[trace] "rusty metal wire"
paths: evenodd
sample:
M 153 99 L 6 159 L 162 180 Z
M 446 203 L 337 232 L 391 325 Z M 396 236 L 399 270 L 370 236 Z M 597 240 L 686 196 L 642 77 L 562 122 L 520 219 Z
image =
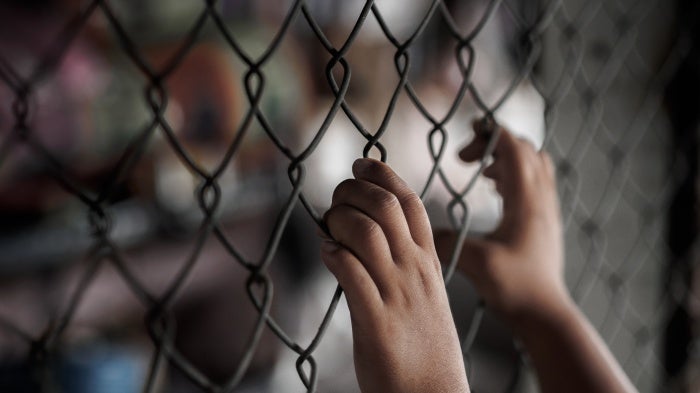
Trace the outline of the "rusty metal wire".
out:
M 294 209 L 301 206 L 322 230 L 323 220 L 304 190 L 308 169 L 305 165 L 338 117 L 345 116 L 366 143 L 357 156 L 378 155 L 383 161 L 406 152 L 391 150 L 382 143 L 403 96 L 428 124 L 423 133 L 432 163 L 419 194 L 424 198 L 437 186 L 446 188 L 451 199 L 446 208 L 452 225 L 464 240 L 471 230 L 472 209 L 467 201 L 495 145 L 499 133 L 494 133 L 479 167 L 460 190 L 442 164 L 448 154 L 449 126 L 469 104 L 484 121 L 497 121 L 499 111 L 525 82 L 534 85 L 544 101 L 545 146 L 557 163 L 566 226 L 569 269 L 567 275 L 576 299 L 587 311 L 594 306 L 605 311 L 593 320 L 636 384 L 644 391 L 652 391 L 666 384 L 658 343 L 665 327 L 664 309 L 682 300 L 659 292 L 654 305 L 642 304 L 635 298 L 650 276 L 665 268 L 665 215 L 685 163 L 671 161 L 663 99 L 663 91 L 691 44 L 680 35 L 671 38 L 672 45 L 662 48 L 662 59 L 649 60 L 639 36 L 650 26 L 654 11 L 670 8 L 661 1 L 566 1 L 520 2 L 503 0 L 475 1 L 475 23 L 465 25 L 453 15 L 454 2 L 437 0 L 427 1 L 422 16 L 404 39 L 394 32 L 377 3 L 365 1 L 350 32 L 335 45 L 315 16 L 311 1 L 288 1 L 276 33 L 258 56 L 246 50 L 225 19 L 217 0 L 202 1 L 199 13 L 165 63 L 156 68 L 108 0 L 87 1 L 37 59 L 35 67 L 25 76 L 6 55 L 0 52 L 0 83 L 12 92 L 10 131 L 0 140 L 0 167 L 20 146 L 51 173 L 51 178 L 80 204 L 91 231 L 91 243 L 84 254 L 85 268 L 68 304 L 54 315 L 39 337 L 24 331 L 7 315 L 0 315 L 0 330 L 30 345 L 28 359 L 37 375 L 50 375 L 54 354 L 92 280 L 106 264 L 115 268 L 146 311 L 144 324 L 155 348 L 148 367 L 144 392 L 156 392 L 164 363 L 175 367 L 204 392 L 234 392 L 244 378 L 266 330 L 297 355 L 296 371 L 306 390 L 314 393 L 322 366 L 313 358 L 341 299 L 342 290 L 337 287 L 310 343 L 300 343 L 272 315 L 274 283 L 269 272 Z M 34 100 L 40 85 L 52 77 L 90 18 L 104 18 L 122 52 L 143 76 L 143 97 L 148 106 L 149 123 L 133 135 L 110 171 L 112 177 L 93 192 L 37 136 L 31 119 L 38 109 Z M 180 162 L 198 181 L 195 196 L 201 216 L 191 249 L 164 292 L 155 295 L 132 270 L 122 247 L 115 239 L 111 199 L 149 151 L 148 146 L 155 137 L 162 137 Z M 230 260 L 246 270 L 245 290 L 258 315 L 234 372 L 222 383 L 213 382 L 176 348 L 173 307 L 208 241 L 213 239 L 225 249 Z M 213 26 L 230 52 L 242 64 L 241 81 L 247 107 L 223 155 L 214 167 L 206 167 L 185 148 L 166 115 L 170 96 L 165 84 L 199 42 L 207 27 Z M 245 257 L 223 228 L 219 218 L 222 207 L 221 179 L 256 126 L 283 157 L 290 189 L 277 212 L 262 255 L 254 259 Z M 305 39 L 320 45 L 327 59 L 323 75 L 333 97 L 321 123 L 301 150 L 292 146 L 260 105 L 270 81 L 265 67 L 277 56 L 284 41 L 298 24 L 305 27 Z M 384 40 L 392 46 L 396 78 L 379 126 L 371 129 L 347 99 L 353 68 L 347 57 L 370 20 L 378 25 Z M 444 37 L 459 75 L 456 94 L 440 116 L 423 101 L 411 76 L 416 58 L 414 50 L 433 23 L 447 31 Z M 506 82 L 499 94 L 485 95 L 474 80 L 474 67 L 480 55 L 474 43 L 486 33 L 486 26 L 505 14 L 516 33 L 514 41 L 519 53 L 513 74 L 501 76 Z M 480 331 L 485 306 L 479 306 L 464 331 L 463 347 L 467 360 Z M 458 244 L 445 268 L 445 282 L 453 277 L 460 249 Z M 634 95 L 634 107 L 611 122 L 615 109 Z M 640 173 L 644 159 L 644 154 L 660 168 L 657 174 Z M 50 391 L 51 378 L 39 377 L 43 390 Z M 519 382 L 517 373 L 507 389 L 511 392 Z M 617 239 L 621 227 L 632 235 Z M 652 284 L 661 292 L 661 279 Z

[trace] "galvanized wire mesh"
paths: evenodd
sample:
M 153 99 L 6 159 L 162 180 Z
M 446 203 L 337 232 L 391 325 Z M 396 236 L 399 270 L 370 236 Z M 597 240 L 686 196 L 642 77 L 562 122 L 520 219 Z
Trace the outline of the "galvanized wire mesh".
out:
M 0 52 L 0 82 L 5 92 L 1 122 L 0 168 L 5 167 L 3 194 L 16 193 L 13 162 L 31 162 L 78 205 L 90 230 L 89 242 L 79 247 L 78 279 L 66 303 L 49 307 L 47 322 L 37 331 L 25 329 L 10 312 L 0 314 L 0 334 L 22 343 L 23 362 L 29 365 L 38 390 L 51 391 L 57 389 L 54 358 L 60 352 L 76 312 L 98 273 L 110 266 L 142 305 L 145 327 L 153 346 L 143 391 L 158 391 L 165 366 L 175 367 L 203 392 L 236 391 L 245 377 L 266 331 L 295 354 L 298 377 L 306 391 L 317 391 L 319 375 L 325 373 L 314 357 L 343 293 L 337 287 L 311 341 L 301 342 L 279 323 L 273 312 L 273 263 L 279 263 L 280 244 L 298 206 L 323 229 L 318 204 L 309 197 L 310 165 L 327 165 L 317 151 L 330 129 L 342 121 L 363 141 L 355 156 L 400 157 L 415 154 L 386 142 L 407 111 L 420 118 L 420 135 L 429 161 L 420 162 L 426 175 L 416 188 L 425 200 L 439 188 L 450 200 L 441 207 L 462 237 L 468 236 L 476 210 L 469 199 L 490 152 L 466 181 L 444 167 L 445 157 L 456 154 L 447 141 L 470 134 L 459 126 L 461 117 L 476 116 L 517 125 L 521 119 L 502 110 L 519 91 L 537 91 L 538 95 L 520 99 L 540 101 L 544 126 L 543 143 L 557 163 L 566 231 L 568 269 L 566 274 L 573 293 L 642 392 L 669 387 L 663 364 L 661 343 L 669 307 L 686 304 L 692 287 L 667 292 L 664 285 L 668 257 L 665 244 L 667 213 L 679 181 L 693 173 L 683 156 L 673 161 L 674 147 L 668 115 L 663 104 L 665 89 L 692 46 L 692 39 L 673 28 L 674 6 L 660 1 L 477 1 L 467 2 L 425 1 L 409 28 L 398 29 L 381 2 L 347 3 L 334 11 L 317 2 L 297 0 L 277 5 L 206 0 L 190 7 L 197 12 L 174 30 L 176 44 L 156 62 L 139 39 L 139 25 L 128 22 L 122 7 L 105 0 L 61 7 L 66 22 L 47 45 L 38 45 L 20 56 L 17 51 Z M 117 159 L 104 162 L 106 176 L 97 182 L 85 179 L 54 143 L 47 143 L 35 120 L 42 112 L 42 87 L 53 79 L 81 34 L 94 34 L 94 24 L 111 33 L 99 39 L 114 44 L 125 67 L 124 84 L 135 83 L 143 92 L 139 102 L 143 125 L 114 115 L 128 126 Z M 152 146 L 158 142 L 193 179 L 195 209 L 183 220 L 197 229 L 187 232 L 189 249 L 174 262 L 167 284 L 155 292 L 137 272 L 126 251 L 133 245 L 115 221 L 116 203 L 142 163 L 158 153 Z M 225 261 L 243 268 L 245 293 L 257 312 L 233 371 L 222 381 L 213 381 L 178 349 L 174 307 L 207 246 L 225 249 Z M 214 158 L 193 151 L 193 143 L 173 126 L 168 82 L 192 53 L 205 42 L 219 42 L 238 65 L 230 71 L 240 83 L 241 114 Z M 251 259 L 221 222 L 245 213 L 247 206 L 240 197 L 227 199 L 221 183 L 234 163 L 246 159 L 245 145 L 260 140 L 274 151 L 273 172 L 287 176 L 282 185 L 261 187 L 279 199 L 261 254 Z M 299 85 L 279 78 L 273 65 L 293 37 L 317 48 L 310 62 L 322 63 L 322 89 L 330 99 L 317 103 L 320 121 L 305 137 L 290 136 L 293 125 L 275 120 L 263 103 L 274 84 Z M 349 54 L 369 28 L 390 52 L 380 62 L 392 63 L 395 79 L 382 87 L 386 96 L 374 127 L 351 97 L 354 70 Z M 235 13 L 266 8 L 275 32 L 255 50 L 237 34 Z M 439 109 L 426 102 L 418 78 L 452 69 L 452 79 Z M 495 40 L 509 65 L 494 69 L 494 88 L 474 73 L 480 62 L 492 55 L 479 40 Z M 479 337 L 484 308 L 479 306 L 462 330 L 467 364 L 471 364 L 470 351 Z M 453 277 L 459 249 L 444 263 L 447 283 Z M 347 29 L 329 30 L 342 19 L 354 21 Z M 518 372 L 503 389 L 513 391 L 519 383 Z M 149 23 L 157 23 L 159 4 L 144 6 L 157 9 Z M 238 188 L 257 187 L 253 182 L 241 182 Z M 149 228 L 131 229 L 146 237 Z M 6 272 L 18 268 L 4 261 Z M 279 104 L 297 107 L 292 101 Z

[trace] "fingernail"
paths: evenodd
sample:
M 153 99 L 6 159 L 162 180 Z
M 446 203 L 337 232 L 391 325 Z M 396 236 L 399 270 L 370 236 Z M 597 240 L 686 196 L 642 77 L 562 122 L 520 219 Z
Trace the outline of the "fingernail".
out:
M 321 244 L 321 251 L 327 253 L 333 253 L 339 249 L 338 243 L 334 241 L 328 240 L 324 240 Z

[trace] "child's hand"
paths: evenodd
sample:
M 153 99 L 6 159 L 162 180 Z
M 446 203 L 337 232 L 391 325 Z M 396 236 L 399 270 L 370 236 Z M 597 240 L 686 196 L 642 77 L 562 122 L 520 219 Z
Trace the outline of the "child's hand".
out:
M 321 254 L 326 266 L 335 276 L 345 292 L 351 315 L 356 373 L 362 392 L 394 392 L 401 393 L 424 392 L 467 392 L 468 388 L 459 341 L 451 314 L 427 215 L 420 199 L 386 164 L 370 159 L 359 159 L 353 166 L 354 179 L 345 180 L 335 190 L 331 207 L 324 217 L 334 241 L 328 239 L 323 242 Z
M 502 128 L 493 156 L 494 162 L 482 173 L 495 181 L 496 187 L 503 199 L 503 219 L 495 231 L 482 239 L 466 239 L 457 267 L 469 277 L 488 305 L 500 312 L 512 323 L 516 322 L 523 316 L 529 316 L 541 312 L 547 312 L 547 308 L 557 306 L 551 303 L 568 297 L 563 278 L 562 235 L 554 171 L 550 158 L 545 152 L 537 152 L 529 142 L 515 137 Z M 467 162 L 480 160 L 485 152 L 489 137 L 482 121 L 475 121 L 474 126 L 477 135 L 471 143 L 460 152 L 460 157 Z M 441 257 L 446 260 L 455 244 L 456 234 L 440 230 L 436 235 L 436 244 Z
M 502 129 L 493 156 L 495 162 L 484 171 L 484 175 L 495 180 L 497 190 L 503 198 L 503 220 L 493 233 L 482 239 L 467 239 L 459 260 L 459 268 L 469 276 L 477 289 L 491 307 L 501 312 L 529 354 L 537 372 L 540 387 L 543 392 L 571 392 L 627 393 L 636 391 L 598 334 L 570 298 L 563 279 L 563 255 L 561 224 L 552 163 L 545 152 L 538 153 L 530 143 L 513 137 L 508 131 Z M 488 140 L 482 123 L 476 122 L 477 138 L 459 154 L 466 161 L 476 161 L 483 156 Z M 436 234 L 437 248 L 449 255 L 456 238 L 454 233 L 444 232 Z

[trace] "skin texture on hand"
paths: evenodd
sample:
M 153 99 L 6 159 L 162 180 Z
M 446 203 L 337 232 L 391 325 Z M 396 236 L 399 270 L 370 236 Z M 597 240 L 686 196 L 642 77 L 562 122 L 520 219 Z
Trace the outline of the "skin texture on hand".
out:
M 484 238 L 466 240 L 458 261 L 458 268 L 469 277 L 487 305 L 505 318 L 515 335 L 521 340 L 535 367 L 542 391 L 547 393 L 564 392 L 632 392 L 636 391 L 596 331 L 588 322 L 570 297 L 563 278 L 563 254 L 562 231 L 553 165 L 546 152 L 537 152 L 529 142 L 514 137 L 506 130 L 500 129 L 492 164 L 484 170 L 484 175 L 494 180 L 497 190 L 503 198 L 503 219 L 495 231 Z M 474 125 L 476 137 L 459 155 L 466 162 L 479 161 L 485 153 L 489 137 L 485 122 L 476 121 Z M 448 256 L 455 245 L 457 234 L 450 231 L 440 231 L 434 235 L 440 256 Z
M 420 199 L 386 164 L 370 159 L 359 159 L 353 166 L 354 179 L 345 180 L 335 189 L 331 207 L 325 215 L 325 221 L 333 239 L 324 239 L 321 251 L 322 260 L 344 289 L 351 315 L 356 375 L 362 392 L 392 393 L 469 392 L 459 341 L 452 317 L 427 215 Z
M 494 180 L 497 190 L 503 199 L 503 219 L 494 232 L 481 239 L 467 239 L 464 244 L 458 268 L 470 278 L 486 303 L 502 315 L 510 322 L 515 322 L 521 315 L 530 315 L 540 309 L 552 299 L 557 299 L 567 296 L 563 275 L 563 254 L 561 221 L 553 165 L 546 152 L 537 152 L 531 143 L 515 137 L 502 128 L 493 154 L 494 162 L 484 170 L 483 175 Z M 480 160 L 485 152 L 489 137 L 484 122 L 478 121 L 474 125 L 477 137 L 459 153 L 463 160 L 469 162 Z M 447 255 L 453 248 L 457 235 L 449 230 L 436 233 L 436 243 L 441 255 Z

